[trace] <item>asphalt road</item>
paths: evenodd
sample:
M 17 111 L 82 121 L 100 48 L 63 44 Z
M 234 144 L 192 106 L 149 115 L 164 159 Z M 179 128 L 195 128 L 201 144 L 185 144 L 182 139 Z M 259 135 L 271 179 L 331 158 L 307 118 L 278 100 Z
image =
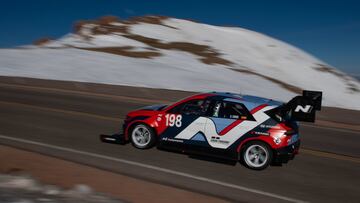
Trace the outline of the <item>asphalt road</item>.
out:
M 0 81 L 0 143 L 46 154 L 147 180 L 219 197 L 233 201 L 246 202 L 299 202 L 303 201 L 318 202 L 358 202 L 360 198 L 360 132 L 306 124 L 301 127 L 301 133 L 303 145 L 298 156 L 292 161 L 280 167 L 271 167 L 263 171 L 252 171 L 238 164 L 234 166 L 226 163 L 217 162 L 191 157 L 181 154 L 157 150 L 156 148 L 148 150 L 138 150 L 129 145 L 119 145 L 100 143 L 98 135 L 102 133 L 109 134 L 116 132 L 120 127 L 120 121 L 128 111 L 133 110 L 142 106 L 174 99 L 187 94 L 183 92 L 168 92 L 153 89 L 120 87 L 118 91 L 112 90 L 107 94 L 90 91 L 86 85 L 81 87 L 84 91 L 67 88 L 61 88 L 65 85 L 36 87 L 29 84 L 5 84 Z

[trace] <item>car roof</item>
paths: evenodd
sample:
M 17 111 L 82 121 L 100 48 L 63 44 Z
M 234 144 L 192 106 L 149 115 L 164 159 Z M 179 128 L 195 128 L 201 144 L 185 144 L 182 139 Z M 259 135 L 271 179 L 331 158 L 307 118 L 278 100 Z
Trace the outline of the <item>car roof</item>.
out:
M 283 104 L 283 102 L 278 101 L 267 98 L 249 95 L 243 95 L 238 93 L 224 92 L 212 92 L 206 94 L 211 94 L 212 97 L 219 97 L 219 99 L 221 99 L 225 101 L 229 101 L 243 104 L 250 110 L 260 105 L 266 104 L 270 106 L 279 106 Z

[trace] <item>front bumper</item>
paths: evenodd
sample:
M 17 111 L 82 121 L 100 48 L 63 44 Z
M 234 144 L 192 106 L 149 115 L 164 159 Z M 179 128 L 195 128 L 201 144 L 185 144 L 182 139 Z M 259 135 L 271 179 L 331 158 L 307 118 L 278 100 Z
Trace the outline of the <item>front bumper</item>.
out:
M 299 140 L 294 143 L 288 146 L 282 148 L 276 149 L 274 151 L 274 162 L 277 163 L 286 163 L 290 160 L 294 159 L 295 155 L 298 154 L 300 146 L 300 140 Z
M 123 122 L 121 130 L 117 133 L 110 135 L 101 134 L 100 137 L 99 135 L 101 141 L 106 143 L 121 144 L 126 144 L 128 142 L 125 136 L 124 132 L 127 126 L 127 123 L 125 122 Z

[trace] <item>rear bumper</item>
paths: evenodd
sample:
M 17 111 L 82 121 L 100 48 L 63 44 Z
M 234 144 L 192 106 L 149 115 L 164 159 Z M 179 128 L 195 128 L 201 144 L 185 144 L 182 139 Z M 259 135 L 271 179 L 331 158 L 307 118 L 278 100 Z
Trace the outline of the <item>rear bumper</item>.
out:
M 290 160 L 294 159 L 295 155 L 299 153 L 298 152 L 300 147 L 300 140 L 298 140 L 298 141 L 288 146 L 282 148 L 276 149 L 274 151 L 274 162 L 277 163 L 286 163 Z

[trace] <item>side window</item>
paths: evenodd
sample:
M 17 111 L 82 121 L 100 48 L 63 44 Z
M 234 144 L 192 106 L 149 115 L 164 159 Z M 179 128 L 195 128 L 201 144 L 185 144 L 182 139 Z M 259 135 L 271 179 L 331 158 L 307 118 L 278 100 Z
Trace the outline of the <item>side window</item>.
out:
M 236 119 L 249 120 L 253 120 L 253 118 L 243 104 L 231 102 L 217 101 L 213 107 L 212 116 L 215 117 L 221 118 Z
M 181 114 L 186 115 L 201 115 L 205 114 L 208 108 L 210 102 L 207 100 L 192 100 L 185 103 L 179 105 L 170 110 L 169 113 Z

